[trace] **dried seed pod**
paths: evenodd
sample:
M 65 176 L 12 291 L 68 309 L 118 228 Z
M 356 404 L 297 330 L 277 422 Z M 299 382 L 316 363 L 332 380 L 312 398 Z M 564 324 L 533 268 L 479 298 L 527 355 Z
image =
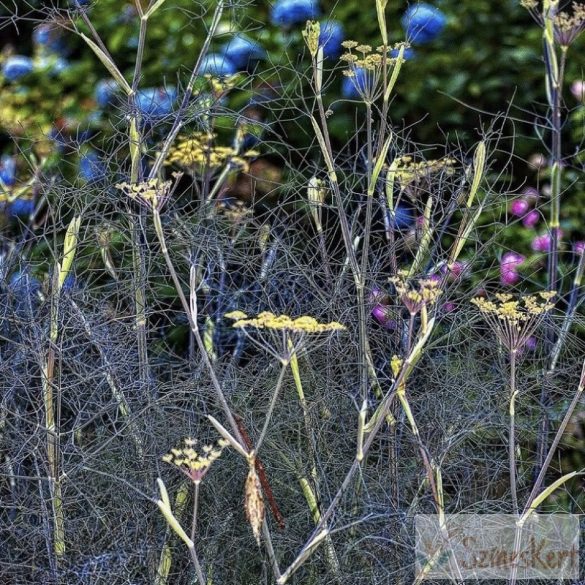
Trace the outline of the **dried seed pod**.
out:
M 254 458 L 252 457 L 249 462 L 249 472 L 246 479 L 245 486 L 245 510 L 247 518 L 251 526 L 256 541 L 260 546 L 260 537 L 261 529 L 264 518 L 265 510 L 260 481 L 256 472 L 254 464 Z

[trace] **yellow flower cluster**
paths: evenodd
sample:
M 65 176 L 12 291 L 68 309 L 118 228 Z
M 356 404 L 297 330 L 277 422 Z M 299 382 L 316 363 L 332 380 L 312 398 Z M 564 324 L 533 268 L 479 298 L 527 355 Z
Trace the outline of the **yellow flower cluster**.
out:
M 428 307 L 432 306 L 440 295 L 442 291 L 439 286 L 439 281 L 432 279 L 425 279 L 419 280 L 414 286 L 407 281 L 405 274 L 399 272 L 398 276 L 390 278 L 389 281 L 393 283 L 401 300 L 411 314 L 414 315 L 420 311 L 424 306 Z
M 456 160 L 448 157 L 440 159 L 435 159 L 415 162 L 411 156 L 404 156 L 394 160 L 393 164 L 395 176 L 402 184 L 407 184 L 419 181 L 422 179 L 427 178 L 431 175 L 443 171 L 452 172 Z
M 550 301 L 557 293 L 552 291 L 516 298 L 509 294 L 496 294 L 494 302 L 483 298 L 475 298 L 471 301 L 481 312 L 501 343 L 511 351 L 515 352 L 522 348 L 537 327 L 541 320 L 555 305 Z
M 312 57 L 315 57 L 317 54 L 319 46 L 320 26 L 319 22 L 311 21 L 307 21 L 305 30 L 301 33 Z
M 223 166 L 228 163 L 240 167 L 246 171 L 248 170 L 248 163 L 247 159 L 258 156 L 258 152 L 251 150 L 238 157 L 237 150 L 232 147 L 213 145 L 216 134 L 199 132 L 187 137 L 180 139 L 174 147 L 170 149 L 165 164 L 176 164 L 184 168 L 195 170 L 204 167 L 218 168 Z
M 129 183 L 125 182 L 114 185 L 119 189 L 123 191 L 132 199 L 145 204 L 152 208 L 156 208 L 162 205 L 168 195 L 171 185 L 171 181 L 162 181 L 158 179 L 151 179 L 138 183 Z
M 536 295 L 531 295 L 523 297 L 515 298 L 510 294 L 495 294 L 496 301 L 491 301 L 480 297 L 472 299 L 472 303 L 477 306 L 482 313 L 495 316 L 499 319 L 517 325 L 534 317 L 540 316 L 551 310 L 555 305 L 549 301 L 557 294 L 554 292 L 541 292 Z
M 361 45 L 356 42 L 351 40 L 342 42 L 342 46 L 348 50 L 340 56 L 340 60 L 347 62 L 350 68 L 344 71 L 344 75 L 351 77 L 355 76 L 354 67 L 360 67 L 369 71 L 376 71 L 380 69 L 383 62 L 382 54 L 394 51 L 398 52 L 403 47 L 408 48 L 408 43 L 397 43 L 393 48 L 385 46 L 380 46 L 375 49 L 378 54 L 372 52 L 373 50 L 370 45 Z M 395 63 L 397 58 L 387 58 L 386 63 Z M 362 54 L 360 56 L 353 54 L 353 49 Z
M 194 448 L 197 443 L 197 439 L 187 438 L 183 442 L 183 446 L 179 448 L 174 448 L 167 454 L 162 457 L 162 460 L 177 467 L 182 472 L 195 482 L 199 482 L 208 470 L 212 463 L 220 457 L 224 448 L 228 446 L 228 442 L 224 439 L 220 439 L 216 445 L 204 445 L 202 448 L 203 453 L 198 453 Z
M 346 330 L 343 325 L 335 321 L 328 323 L 319 323 L 315 318 L 308 316 L 302 316 L 295 319 L 285 315 L 276 315 L 270 312 L 263 312 L 259 314 L 254 318 L 249 318 L 246 314 L 241 311 L 233 311 L 224 316 L 235 321 L 232 327 L 239 328 L 244 328 L 249 327 L 261 329 L 266 329 L 295 332 L 295 333 L 314 334 L 343 330 Z

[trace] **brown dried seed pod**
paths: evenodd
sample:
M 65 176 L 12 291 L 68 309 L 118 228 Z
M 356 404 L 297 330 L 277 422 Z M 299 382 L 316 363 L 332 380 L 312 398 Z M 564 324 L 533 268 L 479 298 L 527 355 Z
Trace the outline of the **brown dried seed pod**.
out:
M 252 461 L 245 483 L 245 510 L 247 518 L 251 526 L 256 541 L 260 546 L 260 536 L 262 524 L 264 519 L 265 509 L 260 482 Z

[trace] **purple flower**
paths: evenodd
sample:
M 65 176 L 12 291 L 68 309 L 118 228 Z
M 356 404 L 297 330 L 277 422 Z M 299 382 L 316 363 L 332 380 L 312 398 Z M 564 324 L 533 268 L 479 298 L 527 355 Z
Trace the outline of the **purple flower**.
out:
M 585 251 L 585 241 L 578 241 L 573 244 L 573 250 L 575 254 L 579 255 L 583 255 Z
M 500 280 L 502 285 L 507 286 L 512 286 L 518 283 L 520 279 L 518 272 L 514 269 L 505 268 L 501 267 L 500 272 Z
M 16 181 L 16 157 L 7 155 L 3 155 L 0 159 L 0 179 L 5 185 L 10 187 L 14 185 Z
M 209 75 L 217 77 L 229 76 L 235 74 L 237 70 L 234 64 L 226 55 L 219 53 L 209 53 L 203 60 L 199 72 L 200 75 Z
M 328 20 L 321 25 L 319 39 L 319 43 L 323 48 L 323 54 L 325 58 L 336 59 L 341 55 L 342 49 L 341 43 L 344 41 L 345 35 L 343 26 L 340 22 L 333 20 Z
M 32 59 L 28 57 L 19 55 L 15 55 L 6 58 L 2 65 L 2 72 L 7 81 L 13 82 L 29 74 L 33 71 L 34 67 Z
M 442 266 L 441 271 L 445 274 L 448 272 L 450 280 L 460 279 L 465 273 L 468 270 L 469 266 L 467 262 L 456 261 L 449 269 L 446 265 Z
M 522 221 L 523 225 L 527 228 L 533 228 L 538 223 L 540 219 L 540 215 L 538 211 L 532 210 L 525 215 Z
M 511 202 L 510 208 L 510 213 L 514 216 L 521 217 L 528 211 L 529 207 L 529 202 L 524 199 L 516 199 Z
M 526 259 L 523 255 L 513 251 L 505 253 L 502 257 L 500 265 L 501 266 L 501 270 L 506 271 L 515 270 L 517 266 L 518 266 L 524 263 Z
M 536 252 L 545 252 L 549 251 L 551 247 L 552 239 L 549 234 L 542 234 L 544 235 L 537 236 L 532 240 L 531 245 L 532 250 Z
M 429 4 L 425 3 L 419 3 L 408 8 L 401 20 L 402 26 L 406 33 L 407 40 L 412 43 L 425 44 L 434 40 L 443 30 L 446 24 L 446 17 L 440 10 Z
M 369 299 L 368 299 L 370 303 L 383 304 L 387 305 L 390 299 L 386 292 L 382 289 L 376 287 L 371 290 L 369 295 Z
M 455 303 L 450 301 L 443 304 L 442 307 L 443 312 L 446 314 L 454 312 L 457 308 Z
M 286 27 L 297 24 L 303 23 L 307 20 L 313 20 L 318 18 L 320 12 L 318 2 L 314 0 L 277 0 L 273 6 L 271 12 L 271 20 L 274 25 Z
M 397 325 L 396 321 L 391 318 L 390 312 L 386 306 L 380 305 L 376 305 L 372 310 L 372 315 L 378 322 L 381 325 L 385 328 L 391 330 L 396 329 Z

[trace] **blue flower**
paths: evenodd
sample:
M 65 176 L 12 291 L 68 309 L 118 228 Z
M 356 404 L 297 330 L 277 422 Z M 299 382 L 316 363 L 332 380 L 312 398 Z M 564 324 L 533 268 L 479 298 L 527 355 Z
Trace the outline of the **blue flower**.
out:
M 345 38 L 344 29 L 340 22 L 332 20 L 328 20 L 321 24 L 319 43 L 323 48 L 323 54 L 325 58 L 336 59 L 341 55 L 342 49 L 341 44 Z
M 10 217 L 28 217 L 33 213 L 35 208 L 35 204 L 33 200 L 29 198 L 18 198 L 11 203 L 9 209 L 9 213 Z
M 0 159 L 0 178 L 6 186 L 13 186 L 16 181 L 16 157 L 7 155 L 3 155 Z
M 153 118 L 163 117 L 171 113 L 175 99 L 176 101 L 177 93 L 176 88 L 148 88 L 137 92 L 136 99 L 136 105 L 139 111 L 143 116 Z
M 235 74 L 237 69 L 233 62 L 225 55 L 220 53 L 211 53 L 206 55 L 201 64 L 199 71 L 199 75 L 210 75 L 217 77 L 229 76 Z
M 412 43 L 425 44 L 434 40 L 442 31 L 446 24 L 446 17 L 440 10 L 429 4 L 425 3 L 420 3 L 408 8 L 401 20 L 402 25 L 406 33 L 407 40 Z
M 266 58 L 266 52 L 260 44 L 242 35 L 236 35 L 227 43 L 222 47 L 222 52 L 238 71 L 242 71 L 246 70 L 252 66 L 255 62 Z
M 95 99 L 99 107 L 105 108 L 114 103 L 117 91 L 118 91 L 118 85 L 114 79 L 102 79 L 96 85 L 95 91 L 94 93 Z
M 411 48 L 406 48 L 403 53 L 403 58 L 407 61 L 412 59 L 416 56 L 416 52 Z M 397 58 L 399 54 L 399 50 L 397 49 L 392 49 L 390 52 L 390 57 L 395 58 Z
M 16 292 L 28 292 L 31 294 L 35 294 L 40 291 L 41 285 L 38 279 L 30 275 L 27 270 L 15 272 L 10 279 L 9 286 Z
M 414 223 L 415 219 L 413 212 L 411 208 L 403 204 L 400 204 L 394 209 L 394 213 L 389 211 L 390 220 L 390 224 L 392 228 L 399 230 L 407 229 L 411 227 Z
M 34 67 L 32 59 L 28 57 L 19 55 L 15 55 L 7 58 L 2 65 L 2 71 L 4 76 L 8 81 L 13 82 L 31 73 Z
M 33 43 L 42 50 L 54 53 L 63 54 L 66 52 L 66 46 L 62 37 L 59 31 L 56 27 L 47 24 L 43 24 L 35 29 L 33 32 Z
M 104 178 L 106 171 L 105 167 L 96 151 L 91 150 L 81 156 L 79 162 L 79 172 L 81 177 L 88 182 L 96 181 Z
M 277 0 L 273 6 L 271 12 L 271 20 L 273 24 L 285 27 L 306 22 L 304 21 L 318 18 L 320 12 L 317 0 Z
M 368 73 L 366 69 L 359 67 L 355 67 L 353 70 L 355 75 L 352 77 L 344 77 L 342 84 L 342 96 L 348 99 L 361 99 L 360 89 L 364 93 L 366 92 L 368 85 Z

